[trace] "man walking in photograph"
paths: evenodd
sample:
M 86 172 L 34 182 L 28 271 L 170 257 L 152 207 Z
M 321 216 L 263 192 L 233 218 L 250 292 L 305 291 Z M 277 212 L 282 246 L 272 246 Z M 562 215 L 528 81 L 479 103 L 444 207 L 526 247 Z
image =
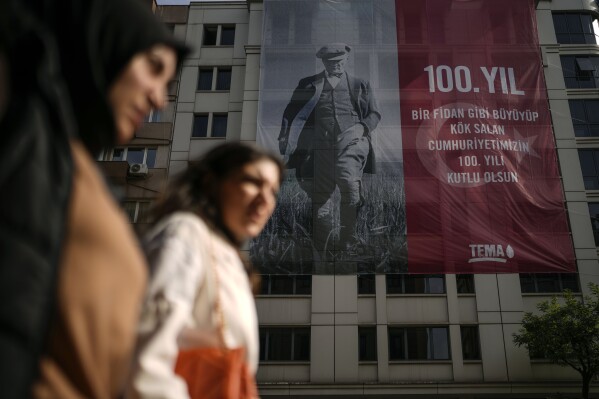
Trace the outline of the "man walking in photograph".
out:
M 362 181 L 363 173 L 374 173 L 375 160 L 370 136 L 376 128 L 381 118 L 370 83 L 347 73 L 345 67 L 352 48 L 344 43 L 333 43 L 321 47 L 316 54 L 324 66 L 324 71 L 300 80 L 283 115 L 281 130 L 278 139 L 281 154 L 288 156 L 287 168 L 295 169 L 298 183 L 312 201 L 313 246 L 320 251 L 336 248 L 343 251 L 355 251 L 358 241 L 356 230 L 358 211 L 363 204 Z M 338 186 L 340 195 L 338 228 L 334 220 L 336 204 L 328 203 Z M 334 246 L 336 236 L 338 245 Z

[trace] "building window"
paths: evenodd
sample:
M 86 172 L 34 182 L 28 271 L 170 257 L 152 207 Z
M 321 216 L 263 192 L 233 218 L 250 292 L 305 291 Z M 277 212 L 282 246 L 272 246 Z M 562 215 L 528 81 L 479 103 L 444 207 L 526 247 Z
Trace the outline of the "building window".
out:
M 154 123 L 161 122 L 162 120 L 162 113 L 161 111 L 156 109 L 152 109 L 145 119 L 145 122 L 150 123 Z
M 474 280 L 474 275 L 470 274 L 458 274 L 456 276 L 457 290 L 458 294 L 471 294 L 475 293 Z
M 480 346 L 479 331 L 478 326 L 461 326 L 460 328 L 463 360 L 481 360 Z
M 574 129 L 576 137 L 595 137 L 599 136 L 599 100 L 569 100 L 569 105 Z
M 553 21 L 558 44 L 597 44 L 596 38 L 597 26 L 597 20 L 589 14 L 579 13 L 553 13 Z
M 126 147 L 122 148 L 114 148 L 110 150 L 105 154 L 104 159 L 106 161 L 126 161 L 130 164 L 138 163 L 141 164 L 146 164 L 149 168 L 153 168 L 155 165 L 157 148 L 139 147 Z
M 596 246 L 599 246 L 599 203 L 588 203 L 588 206 L 590 215 L 594 238 Z
M 231 80 L 231 75 L 232 71 L 231 68 L 223 67 L 214 67 L 210 68 L 199 68 L 197 91 L 210 91 L 214 90 L 221 91 L 226 91 L 230 90 Z
M 227 126 L 228 122 L 228 114 L 216 114 L 210 113 L 208 114 L 196 114 L 194 117 L 194 121 L 192 133 L 192 137 L 196 137 L 200 138 L 205 137 L 222 138 L 226 137 Z
M 260 341 L 260 361 L 310 361 L 310 327 L 260 327 L 259 331 Z
M 203 39 L 203 46 L 231 46 L 234 44 L 235 30 L 235 26 L 211 25 L 204 26 Z
M 200 115 L 194 115 L 194 122 L 193 126 L 192 137 L 208 137 L 208 129 L 209 115 L 205 114 Z
M 520 274 L 521 293 L 558 293 L 567 290 L 574 292 L 580 292 L 578 281 L 578 277 L 576 273 L 558 273 Z
M 577 56 L 561 56 L 562 69 L 565 82 L 567 88 L 595 88 L 599 87 L 598 81 L 599 75 L 597 71 L 597 67 L 599 64 L 599 57 L 593 56 L 585 56 L 579 55 Z
M 389 327 L 389 360 L 449 360 L 449 336 L 447 327 L 411 327 L 405 328 Z
M 203 45 L 206 46 L 215 46 L 217 43 L 218 30 L 218 26 L 204 26 L 203 37 Z
M 358 329 L 359 357 L 359 361 L 377 361 L 377 339 L 376 326 L 359 326 Z
M 364 274 L 357 274 L 358 294 L 361 295 L 372 295 L 376 293 L 375 282 L 375 274 L 371 273 Z
M 231 78 L 232 72 L 231 68 L 216 68 L 216 75 L 217 77 L 216 82 L 216 86 L 215 90 L 227 91 L 230 90 L 231 82 Z
M 150 201 L 125 201 L 123 204 L 125 212 L 129 219 L 130 223 L 147 223 L 148 212 L 150 205 Z
M 441 294 L 445 293 L 445 284 L 443 275 L 417 275 L 395 274 L 387 274 L 386 278 L 387 294 Z
M 311 295 L 312 281 L 312 275 L 262 275 L 261 288 L 261 295 Z
M 213 68 L 206 69 L 204 68 L 200 68 L 199 70 L 198 79 L 197 90 L 202 91 L 207 91 L 212 90 L 213 74 Z
M 578 150 L 580 164 L 581 166 L 585 189 L 588 190 L 595 190 L 599 189 L 599 150 L 592 149 L 590 150 Z
M 235 32 L 235 27 L 233 26 L 221 26 L 221 30 L 220 45 L 225 46 L 229 45 L 230 46 L 234 44 Z
M 212 127 L 212 132 L 211 137 L 219 137 L 223 138 L 226 137 L 227 126 L 228 116 L 227 114 L 213 114 Z

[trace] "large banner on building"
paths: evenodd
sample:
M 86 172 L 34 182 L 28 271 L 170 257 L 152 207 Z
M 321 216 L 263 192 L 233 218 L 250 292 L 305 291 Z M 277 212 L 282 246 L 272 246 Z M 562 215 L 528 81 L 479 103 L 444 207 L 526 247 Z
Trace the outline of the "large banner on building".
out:
M 564 204 L 538 41 L 533 0 L 505 0 L 500 3 L 489 0 L 430 0 L 422 1 L 396 0 L 398 50 L 407 217 L 409 270 L 420 272 L 468 272 L 473 273 L 574 271 L 574 258 Z
M 565 212 L 535 24 L 533 0 L 504 0 L 500 6 L 489 0 L 343 0 L 333 1 L 295 0 L 265 0 L 257 139 L 260 144 L 282 154 L 289 168 L 275 214 L 262 235 L 250 244 L 251 257 L 264 273 L 295 273 L 336 274 L 361 272 L 458 273 L 549 272 L 574 270 L 573 251 Z

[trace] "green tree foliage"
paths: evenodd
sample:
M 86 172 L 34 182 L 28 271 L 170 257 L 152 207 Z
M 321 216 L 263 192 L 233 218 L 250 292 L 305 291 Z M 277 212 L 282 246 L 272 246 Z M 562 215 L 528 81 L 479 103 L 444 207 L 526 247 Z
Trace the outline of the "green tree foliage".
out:
M 523 346 L 527 348 L 530 354 L 540 355 L 552 362 L 564 366 L 570 366 L 581 374 L 583 383 L 583 398 L 588 399 L 590 383 L 595 375 L 599 372 L 599 286 L 590 283 L 591 294 L 582 301 L 567 291 L 561 299 L 554 297 L 550 300 L 541 302 L 537 306 L 539 313 L 533 314 L 528 312 L 524 315 L 521 328 L 518 333 L 513 334 L 514 343 L 519 347 Z

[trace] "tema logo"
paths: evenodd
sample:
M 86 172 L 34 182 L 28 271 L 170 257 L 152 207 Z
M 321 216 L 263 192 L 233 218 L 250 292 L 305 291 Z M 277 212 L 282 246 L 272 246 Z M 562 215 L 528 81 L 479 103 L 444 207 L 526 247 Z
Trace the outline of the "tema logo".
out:
M 501 244 L 471 244 L 469 245 L 471 252 L 471 257 L 468 262 L 470 263 L 487 261 L 494 262 L 505 263 L 509 257 L 509 259 L 513 258 L 515 254 L 513 248 L 509 245 L 504 249 Z

